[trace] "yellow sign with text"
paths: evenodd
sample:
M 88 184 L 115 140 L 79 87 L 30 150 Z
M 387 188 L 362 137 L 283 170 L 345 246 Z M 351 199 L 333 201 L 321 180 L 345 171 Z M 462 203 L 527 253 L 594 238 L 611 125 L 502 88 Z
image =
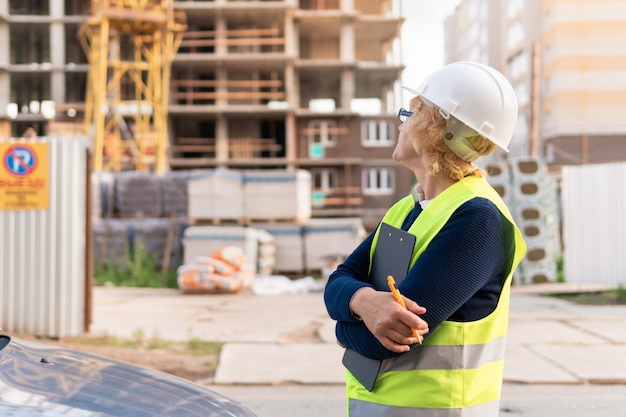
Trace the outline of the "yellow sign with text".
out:
M 0 199 L 0 210 L 47 210 L 49 206 L 49 143 L 0 143 Z

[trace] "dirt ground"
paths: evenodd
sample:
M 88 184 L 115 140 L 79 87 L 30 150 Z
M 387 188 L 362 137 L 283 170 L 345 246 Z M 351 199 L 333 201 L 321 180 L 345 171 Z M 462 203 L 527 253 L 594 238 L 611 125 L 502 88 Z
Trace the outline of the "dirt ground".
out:
M 207 383 L 213 379 L 218 365 L 221 344 L 213 342 L 199 340 L 194 350 L 192 340 L 185 342 L 178 342 L 162 340 L 145 340 L 139 335 L 137 340 L 120 340 L 110 339 L 100 336 L 87 336 L 75 338 L 50 339 L 33 337 L 21 334 L 14 335 L 21 339 L 57 346 L 110 358 L 165 372 L 194 382 Z M 309 343 L 318 343 L 322 341 L 319 334 L 321 324 L 314 320 L 309 323 L 288 333 L 283 334 L 279 341 L 286 344 Z
M 21 338 L 102 356 L 154 369 L 196 382 L 206 382 L 214 377 L 219 358 L 219 353 L 208 353 L 198 350 L 192 350 L 187 343 L 166 342 L 160 341 L 158 348 L 149 348 L 150 341 L 137 342 L 127 341 L 133 346 L 126 346 L 121 340 L 113 343 L 109 340 L 98 338 L 67 338 L 59 340 L 43 339 L 36 339 L 20 336 Z M 280 340 L 281 343 L 317 343 L 321 341 L 319 334 L 320 323 L 312 322 L 304 326 L 282 336 Z M 213 350 L 220 350 L 215 346 Z

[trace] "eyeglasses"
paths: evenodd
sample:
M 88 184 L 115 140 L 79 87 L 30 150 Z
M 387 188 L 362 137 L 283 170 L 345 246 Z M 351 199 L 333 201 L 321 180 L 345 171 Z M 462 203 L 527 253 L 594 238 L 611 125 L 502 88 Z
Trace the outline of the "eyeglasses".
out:
M 401 107 L 398 113 L 398 119 L 403 123 L 411 116 L 413 115 L 413 112 L 411 112 Z

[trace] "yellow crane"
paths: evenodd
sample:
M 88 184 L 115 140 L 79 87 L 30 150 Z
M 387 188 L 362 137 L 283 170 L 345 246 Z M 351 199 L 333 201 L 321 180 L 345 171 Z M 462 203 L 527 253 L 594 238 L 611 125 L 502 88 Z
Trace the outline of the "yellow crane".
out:
M 90 18 L 80 27 L 79 38 L 89 62 L 89 68 L 85 115 L 86 134 L 93 138 L 94 154 L 94 170 L 122 171 L 129 170 L 163 172 L 166 168 L 167 146 L 167 109 L 171 64 L 186 29 L 185 15 L 173 11 L 173 0 L 92 0 Z

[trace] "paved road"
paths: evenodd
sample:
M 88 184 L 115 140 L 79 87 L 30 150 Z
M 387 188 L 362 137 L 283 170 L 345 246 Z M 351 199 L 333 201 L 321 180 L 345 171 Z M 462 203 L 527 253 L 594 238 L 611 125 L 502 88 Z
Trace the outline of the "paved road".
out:
M 500 417 L 626 417 L 626 385 L 549 385 L 539 384 L 531 385 L 510 383 L 504 385 Z M 338 385 L 326 386 L 304 385 L 270 386 L 251 386 L 214 385 L 210 388 L 244 403 L 260 417 L 345 417 L 345 408 L 344 387 Z
M 320 293 L 261 296 L 251 294 L 229 295 L 183 295 L 174 290 L 96 288 L 94 295 L 94 320 L 91 333 L 105 333 L 128 339 L 140 328 L 147 337 L 155 334 L 164 339 L 185 341 L 193 337 L 225 343 L 213 384 L 271 384 L 289 383 L 312 384 L 343 384 L 343 369 L 340 365 L 342 351 L 335 342 L 333 321 L 327 316 Z M 532 294 L 532 288 L 516 288 L 512 295 L 510 321 L 504 377 L 507 382 L 525 383 L 590 384 L 623 384 L 626 380 L 626 306 L 582 306 L 553 298 Z
M 188 340 L 193 337 L 225 343 L 214 380 L 208 382 L 213 388 L 245 403 L 262 417 L 344 415 L 342 351 L 335 342 L 333 322 L 327 316 L 320 293 L 261 296 L 250 293 L 235 295 L 184 295 L 175 290 L 99 288 L 94 290 L 94 321 L 90 331 L 129 339 L 140 328 L 147 337 L 154 334 L 169 340 Z M 626 306 L 581 306 L 540 294 L 550 291 L 575 291 L 588 289 L 576 286 L 560 284 L 556 285 L 514 287 L 512 292 L 510 322 L 504 377 L 505 383 L 501 416 L 589 416 L 626 416 Z

